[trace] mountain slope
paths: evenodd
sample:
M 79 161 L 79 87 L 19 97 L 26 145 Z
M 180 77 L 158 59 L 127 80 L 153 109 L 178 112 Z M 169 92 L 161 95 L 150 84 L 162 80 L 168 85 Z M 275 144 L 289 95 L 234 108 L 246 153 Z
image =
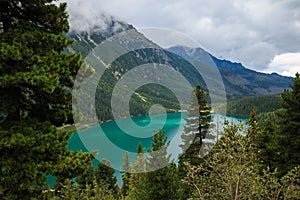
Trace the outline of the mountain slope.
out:
M 168 49 L 169 51 L 179 55 L 186 59 L 193 61 L 197 61 L 204 62 L 207 64 L 214 65 L 218 67 L 224 83 L 228 99 L 236 99 L 241 98 L 247 96 L 258 96 L 270 94 L 277 94 L 283 92 L 284 89 L 288 88 L 292 81 L 292 77 L 285 77 L 274 73 L 272 74 L 267 74 L 258 72 L 245 68 L 242 64 L 238 63 L 234 63 L 230 61 L 226 60 L 221 60 L 208 53 L 204 50 L 200 48 L 195 49 L 181 46 L 176 46 Z
M 291 78 L 284 77 L 274 74 L 271 75 L 260 73 L 247 69 L 240 64 L 224 60 L 220 60 L 211 55 L 201 48 L 192 49 L 192 48 L 178 46 L 165 50 L 159 47 L 136 30 L 133 26 L 111 19 L 107 21 L 106 30 L 96 27 L 92 30 L 78 33 L 74 32 L 69 32 L 68 37 L 76 41 L 68 50 L 71 52 L 81 53 L 85 57 L 104 40 L 118 33 L 128 30 L 132 31 L 136 40 L 130 41 L 136 45 L 141 47 L 145 44 L 151 44 L 152 48 L 143 48 L 131 51 L 115 60 L 105 71 L 97 85 L 96 96 L 91 98 L 96 98 L 96 107 L 98 118 L 101 121 L 112 119 L 111 99 L 114 88 L 122 76 L 134 68 L 149 63 L 158 63 L 170 66 L 177 72 L 183 75 L 193 87 L 198 83 L 202 85 L 207 89 L 204 79 L 195 68 L 188 60 L 197 62 L 204 72 L 204 76 L 209 78 L 211 65 L 216 65 L 220 72 L 225 85 L 226 92 L 229 99 L 234 99 L 247 96 L 254 96 L 277 93 L 279 93 L 291 83 Z M 169 89 L 158 84 L 147 84 L 137 89 L 130 99 L 130 114 L 133 115 L 147 114 L 150 107 L 154 104 L 158 104 L 162 105 L 169 111 L 175 111 L 179 109 L 179 103 L 175 95 Z M 222 88 L 214 86 L 210 95 L 217 99 L 222 92 Z M 181 83 L 175 80 L 171 82 L 179 91 L 184 90 Z M 146 77 L 147 73 L 141 72 L 140 77 Z M 127 41 L 125 37 L 124 43 L 126 48 Z M 119 102 L 125 101 L 122 97 Z M 173 78 L 168 77 L 168 81 Z M 125 116 L 117 116 L 120 118 Z
M 252 97 L 246 97 L 236 100 L 229 101 L 225 103 L 218 104 L 214 106 L 214 112 L 218 113 L 231 115 L 238 116 L 244 116 L 248 117 L 251 112 L 252 112 L 255 107 L 258 115 L 259 114 L 268 112 L 272 112 L 280 108 L 281 108 L 280 103 L 280 96 L 279 94 L 275 94 L 273 95 L 256 96 Z M 226 114 L 224 109 L 224 108 L 226 108 Z
M 197 72 L 191 64 L 181 57 L 163 49 L 149 40 L 131 26 L 123 23 L 123 26 L 118 26 L 118 29 L 111 27 L 110 30 L 116 30 L 113 32 L 104 32 L 94 31 L 77 33 L 73 32 L 69 33 L 68 37 L 76 41 L 68 51 L 80 53 L 85 57 L 96 47 L 107 38 L 115 34 L 126 30 L 130 30 L 130 34 L 134 35 L 135 40 L 130 42 L 135 46 L 146 46 L 143 44 L 151 44 L 152 48 L 137 49 L 122 55 L 111 63 L 106 69 L 98 83 L 95 83 L 98 85 L 95 97 L 96 99 L 96 109 L 99 121 L 103 121 L 108 120 L 113 118 L 111 105 L 112 93 L 120 78 L 128 72 L 129 72 L 136 67 L 149 63 L 153 63 L 167 65 L 172 67 L 174 72 L 178 72 L 187 78 L 187 79 L 191 85 L 195 85 L 199 83 L 205 87 L 205 84 L 202 78 Z M 167 111 L 175 111 L 180 109 L 177 97 L 166 87 L 156 84 L 146 84 L 138 88 L 132 96 L 129 103 L 130 105 L 130 115 L 142 115 L 147 114 L 150 107 L 155 104 L 159 104 L 165 107 Z M 180 81 L 176 81 L 176 77 L 173 78 L 169 73 L 166 75 L 163 69 L 157 71 L 161 73 L 161 77 L 165 77 L 164 80 L 169 80 L 170 84 L 179 91 L 184 91 L 185 89 Z M 136 76 L 138 77 L 146 77 L 150 74 L 146 71 Z M 120 105 L 125 105 L 124 98 L 119 97 Z M 127 48 L 126 45 L 131 45 L 124 40 L 125 48 Z M 112 27 L 117 23 L 110 23 Z M 157 82 L 159 83 L 161 78 L 157 78 Z M 190 98 L 191 90 L 189 94 L 186 98 Z M 120 109 L 125 109 L 121 106 Z M 116 116 L 122 118 L 123 116 Z

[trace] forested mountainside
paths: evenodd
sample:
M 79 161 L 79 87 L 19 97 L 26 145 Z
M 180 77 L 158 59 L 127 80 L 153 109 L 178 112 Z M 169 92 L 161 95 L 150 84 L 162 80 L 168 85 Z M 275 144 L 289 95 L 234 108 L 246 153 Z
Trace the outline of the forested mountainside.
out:
M 214 108 L 214 112 L 219 113 L 237 116 L 249 116 L 249 115 L 255 107 L 256 109 L 257 114 L 259 114 L 267 112 L 272 112 L 280 108 L 280 96 L 279 94 L 276 94 L 272 95 L 257 96 L 251 97 L 246 97 L 239 99 L 226 102 L 228 103 L 223 103 L 217 104 Z M 226 110 L 223 108 L 227 108 Z
M 157 49 L 139 49 L 121 56 L 116 60 L 112 64 L 105 72 L 98 84 L 96 97 L 98 116 L 101 122 L 112 118 L 111 114 L 110 101 L 111 95 L 114 87 L 120 77 L 127 72 L 137 66 L 148 63 L 157 63 L 169 65 L 181 74 L 194 86 L 198 83 L 202 85 L 206 91 L 207 87 L 203 78 L 191 63 L 195 61 L 199 63 L 203 69 L 203 71 L 207 71 L 212 65 L 217 67 L 224 82 L 226 94 L 228 100 L 234 100 L 251 96 L 259 96 L 271 94 L 277 94 L 283 91 L 292 82 L 292 78 L 288 77 L 284 77 L 277 74 L 266 74 L 257 72 L 246 68 L 240 64 L 225 60 L 220 60 L 199 47 L 195 49 L 181 46 L 172 47 L 166 50 L 163 49 L 157 45 Z M 81 53 L 83 57 L 87 56 L 89 52 L 107 38 L 126 30 L 131 30 L 136 34 L 140 41 L 147 43 L 153 43 L 131 25 L 111 19 L 107 21 L 107 27 L 104 31 L 96 27 L 92 31 L 79 33 L 73 32 L 68 33 L 68 37 L 76 41 L 67 49 L 74 53 Z M 131 98 L 130 111 L 132 115 L 141 115 L 147 113 L 151 105 L 156 104 L 162 105 L 169 111 L 175 111 L 179 109 L 179 104 L 174 95 L 171 91 L 164 87 L 156 84 L 149 84 L 139 88 Z M 216 93 L 209 93 L 218 99 L 220 93 L 220 88 L 213 88 Z M 179 88 L 181 85 L 177 83 Z
M 111 108 L 111 99 L 113 90 L 119 79 L 124 74 L 137 66 L 149 63 L 165 64 L 170 66 L 184 76 L 189 81 L 191 85 L 195 85 L 199 83 L 205 87 L 205 83 L 202 78 L 193 66 L 187 61 L 181 57 L 165 50 L 157 46 L 157 48 L 151 48 L 139 49 L 125 54 L 121 56 L 112 63 L 109 68 L 107 68 L 99 81 L 96 96 L 96 108 L 99 120 L 104 121 L 112 119 Z M 154 104 L 159 104 L 165 107 L 168 112 L 180 110 L 178 101 L 173 93 L 169 89 L 158 84 L 148 84 L 138 88 L 131 98 L 130 103 L 130 113 L 133 115 L 140 115 L 147 114 L 150 107 Z M 153 43 L 146 38 L 131 26 L 124 25 L 124 27 L 118 29 L 110 28 L 116 32 L 105 33 L 101 32 L 94 32 L 90 33 L 84 32 L 78 34 L 73 32 L 68 35 L 70 38 L 75 40 L 74 44 L 68 49 L 71 52 L 81 53 L 83 56 L 87 56 L 89 52 L 99 44 L 106 38 L 120 31 L 127 30 L 132 30 L 140 40 L 146 43 Z M 181 83 L 175 81 L 171 84 L 176 85 L 179 90 L 181 86 Z M 145 74 L 141 74 L 141 76 L 147 76 L 146 71 Z
M 231 100 L 249 96 L 260 96 L 270 94 L 277 94 L 283 92 L 284 89 L 288 88 L 292 81 L 292 77 L 287 77 L 281 76 L 275 73 L 271 74 L 267 74 L 254 71 L 249 69 L 245 67 L 240 63 L 236 63 L 226 60 L 221 60 L 210 54 L 201 48 L 191 48 L 179 46 L 175 46 L 168 49 L 168 50 L 181 56 L 186 59 L 194 61 L 206 62 L 208 64 L 216 65 L 218 68 L 222 77 L 226 90 L 227 98 Z M 210 59 L 205 55 L 209 54 Z

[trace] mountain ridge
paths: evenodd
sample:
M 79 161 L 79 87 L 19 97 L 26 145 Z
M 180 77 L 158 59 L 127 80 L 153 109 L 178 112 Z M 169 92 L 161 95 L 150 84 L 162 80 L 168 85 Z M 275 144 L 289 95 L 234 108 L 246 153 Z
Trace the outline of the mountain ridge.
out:
M 121 76 L 136 66 L 142 65 L 148 63 L 155 63 L 166 64 L 170 66 L 185 77 L 193 87 L 199 82 L 207 90 L 206 84 L 203 78 L 193 66 L 193 61 L 197 61 L 202 66 L 204 71 L 209 74 L 210 65 L 217 66 L 224 83 L 227 95 L 227 99 L 232 100 L 250 96 L 256 96 L 281 93 L 284 89 L 288 88 L 290 83 L 292 82 L 292 78 L 279 76 L 275 74 L 271 75 L 258 72 L 246 68 L 239 63 L 234 63 L 230 61 L 218 59 L 201 48 L 192 48 L 179 46 L 166 49 L 161 48 L 157 45 L 158 49 L 152 48 L 140 49 L 131 51 L 117 59 L 106 71 L 98 85 L 97 91 L 95 96 L 97 103 L 96 108 L 99 120 L 104 121 L 112 118 L 110 100 L 113 89 Z M 150 40 L 132 26 L 122 22 L 108 22 L 108 26 L 103 33 L 103 29 L 96 28 L 91 31 L 75 32 L 70 32 L 67 36 L 75 41 L 72 46 L 68 49 L 71 52 L 80 53 L 84 58 L 96 47 L 109 37 L 124 31 L 132 31 L 139 41 L 132 41 L 139 43 L 147 43 L 151 42 L 155 48 L 155 43 Z M 130 113 L 133 115 L 142 115 L 148 112 L 151 105 L 156 104 L 162 105 L 169 111 L 175 111 L 179 109 L 179 104 L 172 92 L 161 86 L 152 84 L 141 87 L 133 95 L 130 101 Z M 218 91 L 223 88 L 214 88 L 215 93 L 210 93 L 210 96 L 218 96 Z M 180 88 L 179 82 L 172 83 Z M 110 26 L 118 26 L 116 27 L 108 27 Z M 140 74 L 144 76 L 147 74 Z
M 223 80 L 227 94 L 229 99 L 236 99 L 249 96 L 258 96 L 281 93 L 285 89 L 287 89 L 292 82 L 292 77 L 286 77 L 275 73 L 269 74 L 264 73 L 249 69 L 245 67 L 240 63 L 238 63 L 223 59 L 223 60 L 217 58 L 203 49 L 199 47 L 200 48 L 192 48 L 180 46 L 175 46 L 167 49 L 170 51 L 191 61 L 198 61 L 203 62 L 202 58 L 205 57 L 204 62 L 208 64 L 216 66 L 219 70 Z

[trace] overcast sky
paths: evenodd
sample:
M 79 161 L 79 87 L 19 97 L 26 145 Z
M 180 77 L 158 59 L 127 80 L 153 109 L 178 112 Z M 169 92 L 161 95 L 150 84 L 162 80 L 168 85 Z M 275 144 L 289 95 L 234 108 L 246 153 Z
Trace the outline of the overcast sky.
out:
M 95 24 L 102 24 L 101 15 L 111 15 L 119 19 L 131 24 L 137 28 L 154 27 L 166 28 L 181 32 L 185 34 L 198 42 L 200 46 L 217 57 L 231 60 L 232 61 L 240 62 L 245 66 L 252 69 L 269 73 L 274 72 L 284 75 L 294 76 L 296 71 L 300 72 L 300 0 L 117 0 L 67 0 L 70 19 L 72 29 L 81 29 L 89 27 Z

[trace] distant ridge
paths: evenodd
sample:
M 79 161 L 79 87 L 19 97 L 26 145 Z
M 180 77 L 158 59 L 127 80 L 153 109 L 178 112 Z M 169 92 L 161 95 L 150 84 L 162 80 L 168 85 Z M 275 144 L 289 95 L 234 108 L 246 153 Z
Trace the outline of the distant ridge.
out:
M 180 46 L 175 46 L 168 49 L 168 51 L 172 52 L 183 57 L 188 60 L 203 62 L 209 64 L 217 66 L 223 79 L 228 99 L 236 99 L 249 96 L 259 96 L 271 94 L 277 94 L 283 92 L 283 90 L 289 87 L 292 82 L 292 78 L 279 75 L 275 73 L 271 74 L 268 74 L 254 71 L 244 67 L 241 63 L 237 63 L 226 60 L 221 60 L 210 54 L 201 48 L 192 48 Z

